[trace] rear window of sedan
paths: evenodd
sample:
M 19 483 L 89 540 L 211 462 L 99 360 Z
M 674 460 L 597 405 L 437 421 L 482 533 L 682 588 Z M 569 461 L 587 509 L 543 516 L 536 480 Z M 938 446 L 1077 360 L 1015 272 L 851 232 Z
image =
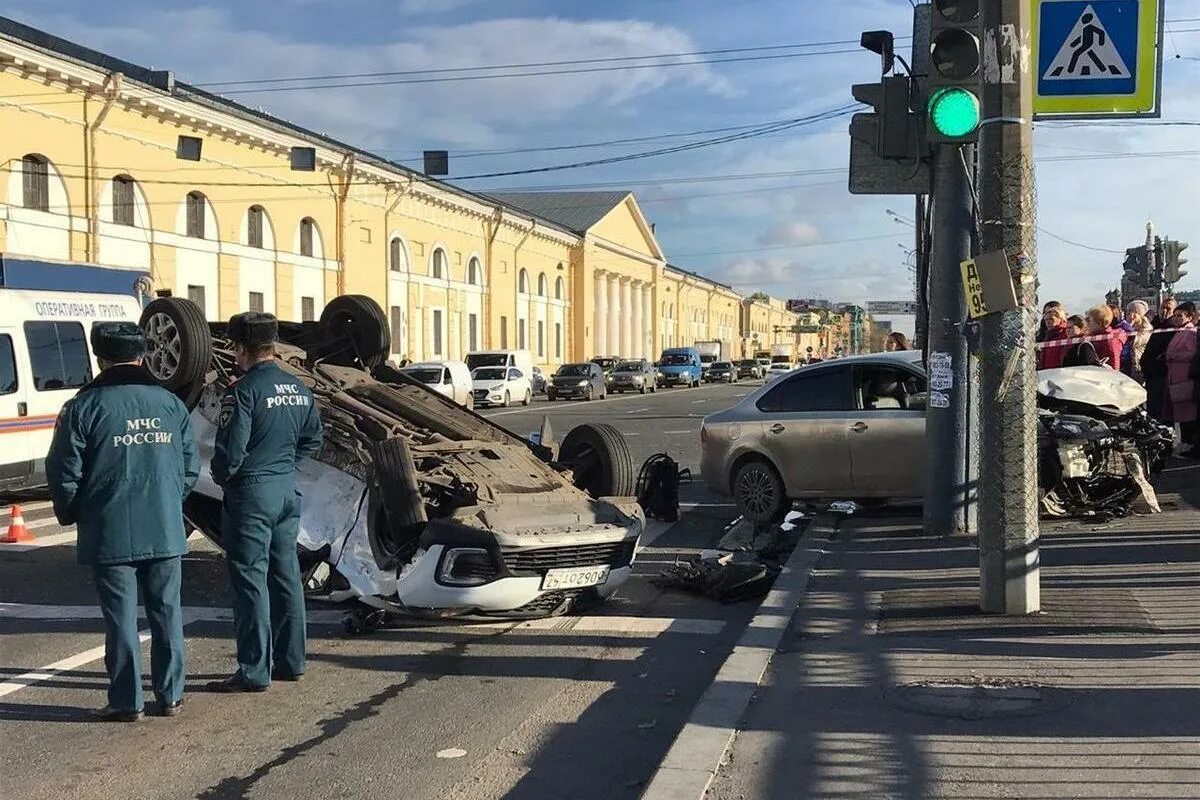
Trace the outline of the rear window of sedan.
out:
M 727 370 L 732 368 L 732 364 L 729 362 L 716 362 L 711 365 L 711 369 L 723 370 Z
M 571 365 L 565 365 L 560 368 L 556 374 L 557 376 L 568 377 L 588 377 L 591 373 L 592 364 L 573 364 Z
M 643 368 L 641 362 L 627 361 L 629 362 L 621 362 L 616 368 L 616 372 L 640 372 Z
M 781 380 L 756 402 L 756 408 L 765 413 L 788 413 L 850 410 L 849 393 L 847 389 L 846 371 L 841 369 L 831 369 L 813 373 L 803 372 Z

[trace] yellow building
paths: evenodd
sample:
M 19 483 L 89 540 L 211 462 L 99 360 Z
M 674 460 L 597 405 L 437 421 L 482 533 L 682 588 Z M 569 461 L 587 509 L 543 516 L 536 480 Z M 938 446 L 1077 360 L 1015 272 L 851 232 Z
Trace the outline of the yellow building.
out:
M 799 342 L 797 328 L 800 323 L 799 315 L 789 311 L 785 301 L 760 294 L 756 294 L 741 301 L 741 345 L 743 357 L 752 357 L 757 353 L 768 352 L 777 345 L 788 345 L 797 346 Z
M 730 357 L 743 337 L 743 298 L 731 288 L 670 265 L 633 195 L 627 192 L 480 194 L 438 181 L 377 156 L 174 80 L 172 73 L 147 70 L 0 17 L 0 124 L 5 132 L 0 158 L 8 177 L 0 201 L 0 253 L 51 261 L 70 261 L 144 270 L 157 291 L 192 298 L 214 321 L 248 309 L 270 311 L 285 319 L 316 320 L 329 299 L 343 293 L 365 294 L 380 302 L 391 322 L 394 356 L 413 359 L 460 358 L 475 348 L 526 348 L 543 368 L 600 355 L 655 358 L 662 348 L 718 339 Z M 778 300 L 767 300 L 767 330 L 785 323 Z

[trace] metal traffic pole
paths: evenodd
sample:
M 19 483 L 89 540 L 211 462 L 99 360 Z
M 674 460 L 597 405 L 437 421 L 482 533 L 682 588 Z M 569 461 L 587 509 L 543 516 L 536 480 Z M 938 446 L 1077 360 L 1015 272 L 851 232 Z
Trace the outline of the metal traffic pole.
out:
M 1028 45 L 1032 12 L 1029 0 L 985 0 L 981 6 L 984 37 L 982 119 L 980 138 L 978 197 L 982 252 L 1003 250 L 1008 256 L 1016 284 L 1018 309 L 984 316 L 981 327 L 980 360 L 981 453 L 979 497 L 980 603 L 982 610 L 993 613 L 1028 614 L 1040 609 L 1038 466 L 1036 442 L 1036 372 L 1034 338 L 1037 316 L 1037 281 L 1035 239 L 1035 192 L 1032 153 L 1032 83 Z
M 930 379 L 926 420 L 926 450 L 929 460 L 925 486 L 924 527 L 927 533 L 942 537 L 967 534 L 967 453 L 968 357 L 966 341 L 958 329 L 966 314 L 960 267 L 962 261 L 970 258 L 975 216 L 966 166 L 974 162 L 972 145 L 940 144 L 935 148 L 931 243 L 928 282 L 928 350 L 924 353 Z

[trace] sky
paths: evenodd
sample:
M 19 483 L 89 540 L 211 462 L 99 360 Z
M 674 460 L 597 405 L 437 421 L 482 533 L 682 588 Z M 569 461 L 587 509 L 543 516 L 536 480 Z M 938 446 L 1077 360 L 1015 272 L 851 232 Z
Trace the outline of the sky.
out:
M 745 0 L 574 0 L 273 0 L 269 2 L 125 0 L 118 4 L 75 0 L 8 0 L 3 14 L 112 55 L 176 75 L 309 128 L 418 167 L 422 149 L 447 149 L 451 155 L 451 178 L 472 189 L 580 186 L 633 189 L 671 263 L 752 292 L 857 302 L 912 298 L 906 251 L 912 247 L 912 197 L 856 197 L 847 192 L 848 117 L 821 119 L 756 137 L 620 163 L 482 180 L 465 176 L 540 168 L 638 153 L 744 132 L 767 123 L 804 118 L 850 106 L 850 84 L 873 81 L 880 74 L 878 57 L 853 45 L 862 30 L 912 31 L 909 0 Z M 1146 221 L 1171 238 L 1200 242 L 1194 229 L 1200 213 L 1200 0 L 1167 0 L 1162 121 L 1112 124 L 1039 124 L 1036 128 L 1040 295 L 1082 312 L 1119 283 L 1124 249 L 1144 243 Z M 691 57 L 681 66 L 615 70 L 598 61 L 589 72 L 482 80 L 443 81 L 289 91 L 220 82 L 550 62 L 802 44 L 814 46 Z M 1200 287 L 1200 255 L 1195 267 L 1179 288 Z M 911 331 L 911 319 L 897 318 L 896 328 Z

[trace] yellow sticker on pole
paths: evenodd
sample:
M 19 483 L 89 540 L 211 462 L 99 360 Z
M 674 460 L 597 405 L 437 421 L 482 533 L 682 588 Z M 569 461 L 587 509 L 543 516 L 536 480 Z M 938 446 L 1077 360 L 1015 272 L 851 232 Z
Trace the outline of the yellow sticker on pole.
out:
M 977 318 L 988 314 L 983 286 L 975 260 L 971 259 L 960 262 L 960 266 L 962 273 L 963 286 L 968 316 L 972 318 Z
M 1017 307 L 1015 288 L 1007 256 L 1004 251 L 994 251 L 978 255 L 974 258 L 960 262 L 965 300 L 969 317 L 978 318 L 989 314 L 1013 309 Z

